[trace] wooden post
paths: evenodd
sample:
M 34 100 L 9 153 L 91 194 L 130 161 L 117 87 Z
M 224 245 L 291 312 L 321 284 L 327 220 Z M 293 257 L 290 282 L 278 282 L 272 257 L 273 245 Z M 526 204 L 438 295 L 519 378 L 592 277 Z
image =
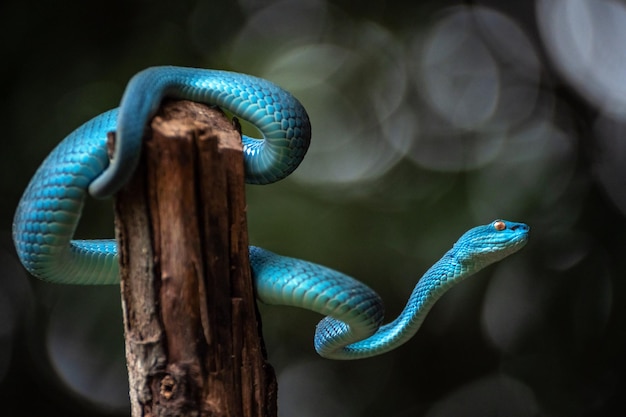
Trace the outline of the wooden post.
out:
M 153 120 L 144 143 L 140 165 L 130 183 L 117 194 L 115 203 L 116 235 L 119 243 L 122 305 L 123 309 L 132 417 L 194 416 L 229 417 L 276 417 L 276 386 L 274 370 L 266 361 L 249 268 L 242 148 L 239 132 L 219 110 L 188 101 L 168 101 Z

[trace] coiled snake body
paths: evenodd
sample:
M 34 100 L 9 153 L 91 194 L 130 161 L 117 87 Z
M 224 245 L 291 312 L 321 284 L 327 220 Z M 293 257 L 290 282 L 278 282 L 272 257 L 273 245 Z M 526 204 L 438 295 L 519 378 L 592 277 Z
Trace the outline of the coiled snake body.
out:
M 220 106 L 255 125 L 263 135 L 263 141 L 243 136 L 246 177 L 247 182 L 259 184 L 271 183 L 287 176 L 298 166 L 308 148 L 311 130 L 308 117 L 303 107 L 293 96 L 266 80 L 231 72 L 174 67 L 153 67 L 138 73 L 129 83 L 119 108 L 101 114 L 75 130 L 56 147 L 42 164 L 29 184 L 18 206 L 13 225 L 13 237 L 19 258 L 29 272 L 46 281 L 74 284 L 113 284 L 119 282 L 116 241 L 112 240 L 72 240 L 87 195 L 102 198 L 114 194 L 129 178 L 137 164 L 144 128 L 164 97 L 183 98 Z M 419 280 L 401 314 L 390 323 L 383 325 L 383 305 L 378 295 L 362 283 L 339 272 L 306 261 L 280 256 L 258 247 L 250 247 L 250 262 L 257 295 L 262 302 L 302 307 L 327 315 L 317 327 L 314 342 L 318 354 L 328 358 L 351 359 L 373 356 L 394 349 L 412 337 L 437 299 L 454 284 L 483 268 L 519 250 L 527 241 L 529 229 L 525 224 L 498 220 L 471 229 Z M 106 134 L 116 130 L 116 147 L 112 161 L 107 157 Z

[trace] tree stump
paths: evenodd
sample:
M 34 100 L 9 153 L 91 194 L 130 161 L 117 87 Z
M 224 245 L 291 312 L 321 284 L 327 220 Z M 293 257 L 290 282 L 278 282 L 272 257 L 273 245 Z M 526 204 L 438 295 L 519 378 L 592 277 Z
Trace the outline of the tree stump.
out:
M 249 269 L 243 160 L 240 133 L 221 111 L 188 101 L 166 101 L 153 119 L 144 139 L 141 162 L 132 179 L 115 197 L 116 235 L 119 244 L 122 306 L 124 314 L 125 338 L 130 387 L 132 417 L 198 416 L 225 417 L 276 417 L 276 384 L 273 368 L 267 363 Z

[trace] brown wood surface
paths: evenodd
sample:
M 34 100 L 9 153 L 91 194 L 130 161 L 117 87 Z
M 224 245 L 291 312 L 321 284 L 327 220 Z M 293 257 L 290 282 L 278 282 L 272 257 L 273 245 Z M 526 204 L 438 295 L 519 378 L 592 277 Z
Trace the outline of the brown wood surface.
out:
M 120 248 L 121 285 L 132 416 L 187 416 L 276 417 L 276 382 L 273 369 L 266 361 L 248 263 L 248 245 L 242 150 L 239 132 L 220 111 L 200 104 L 184 101 L 165 102 L 146 135 L 140 164 L 129 184 L 115 196 L 116 233 Z

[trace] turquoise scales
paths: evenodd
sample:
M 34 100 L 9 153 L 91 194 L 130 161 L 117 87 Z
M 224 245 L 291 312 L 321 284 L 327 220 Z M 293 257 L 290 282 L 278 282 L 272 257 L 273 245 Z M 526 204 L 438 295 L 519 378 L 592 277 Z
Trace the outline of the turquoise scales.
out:
M 72 240 L 87 195 L 102 198 L 112 195 L 127 181 L 137 164 L 144 128 L 164 97 L 182 98 L 217 105 L 254 124 L 263 135 L 263 141 L 244 137 L 246 182 L 260 184 L 275 182 L 289 175 L 300 163 L 308 148 L 311 131 L 309 120 L 304 108 L 293 96 L 266 80 L 232 72 L 174 67 L 154 67 L 141 72 L 130 81 L 119 108 L 104 113 L 85 123 L 62 141 L 45 160 L 29 184 L 20 202 L 14 219 L 13 236 L 19 258 L 28 271 L 39 278 L 53 282 L 73 284 L 113 284 L 119 282 L 116 244 L 114 240 Z M 324 357 L 343 359 L 362 358 L 384 353 L 406 342 L 417 330 L 432 306 L 450 287 L 479 270 L 519 250 L 527 241 L 529 229 L 525 224 L 497 220 L 492 223 L 469 230 L 418 282 L 401 314 L 389 324 L 383 325 L 383 305 L 378 295 L 362 283 L 337 271 L 301 260 L 280 256 L 257 247 L 250 247 L 250 262 L 258 297 L 262 302 L 303 307 L 329 316 L 322 320 L 316 329 L 315 348 Z M 115 153 L 110 163 L 106 149 L 106 133 L 116 131 L 117 140 Z

